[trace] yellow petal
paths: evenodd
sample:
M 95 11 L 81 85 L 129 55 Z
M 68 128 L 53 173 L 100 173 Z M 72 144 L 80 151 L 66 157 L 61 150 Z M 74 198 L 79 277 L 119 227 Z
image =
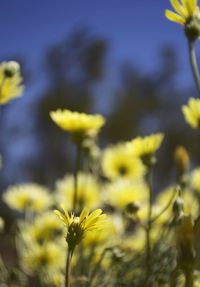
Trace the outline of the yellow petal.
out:
M 67 221 L 65 216 L 59 211 L 58 210 L 54 210 L 54 213 L 58 215 L 68 228 L 68 225 L 69 227 L 68 221 Z
M 169 10 L 166 10 L 165 12 L 165 16 L 171 21 L 176 22 L 182 25 L 186 24 L 185 23 L 185 19 L 177 14 Z
M 170 0 L 171 4 L 176 12 L 185 17 L 187 17 L 187 12 L 183 6 L 182 6 L 178 0 Z
M 81 223 L 84 219 L 85 218 L 87 217 L 89 213 L 89 209 L 88 208 L 84 208 L 82 212 L 81 213 L 79 218 L 80 222 Z
M 59 205 L 61 206 L 65 214 L 66 219 L 68 223 L 68 227 L 70 223 L 70 220 L 68 212 L 63 204 Z
M 85 228 L 86 228 L 91 224 L 93 224 L 93 221 L 97 219 L 96 218 L 102 213 L 102 210 L 100 209 L 99 209 L 95 210 L 95 211 L 91 213 L 87 219 L 87 220 L 85 224 Z

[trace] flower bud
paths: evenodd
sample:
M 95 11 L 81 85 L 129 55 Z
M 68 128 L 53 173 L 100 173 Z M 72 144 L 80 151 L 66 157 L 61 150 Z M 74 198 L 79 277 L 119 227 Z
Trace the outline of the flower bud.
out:
M 175 215 L 175 217 L 176 217 L 180 216 L 183 211 L 184 206 L 184 202 L 182 198 L 181 197 L 177 197 L 173 205 L 173 211 Z
M 79 218 L 78 217 L 74 217 L 74 218 L 68 229 L 68 234 L 67 232 L 66 240 L 68 244 L 72 250 L 76 247 L 75 246 L 79 244 L 83 237 L 84 232 L 83 231 L 80 226 L 79 222 Z
M 6 63 L 6 68 L 5 66 L 4 73 L 5 77 L 10 78 L 14 76 L 15 74 L 19 72 L 20 68 L 19 62 L 18 64 L 16 61 L 10 61 Z
M 186 172 L 189 168 L 190 160 L 189 161 L 189 156 L 186 149 L 182 146 L 179 146 L 175 149 L 174 156 L 175 165 L 179 173 L 182 174 Z
M 185 33 L 189 40 L 192 41 L 196 40 L 199 36 L 200 38 L 200 12 L 198 8 L 193 14 L 192 16 L 188 18 L 185 24 Z

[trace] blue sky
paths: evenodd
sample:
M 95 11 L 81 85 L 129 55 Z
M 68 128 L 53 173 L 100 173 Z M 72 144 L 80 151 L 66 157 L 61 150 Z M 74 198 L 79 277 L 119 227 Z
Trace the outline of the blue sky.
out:
M 77 27 L 86 26 L 90 27 L 93 32 L 108 39 L 110 43 L 110 53 L 113 63 L 123 60 L 130 60 L 141 65 L 147 70 L 152 68 L 155 64 L 160 46 L 166 43 L 173 43 L 175 47 L 180 50 L 181 64 L 180 76 L 186 78 L 189 83 L 192 75 L 188 73 L 189 63 L 186 42 L 183 31 L 182 26 L 171 22 L 165 18 L 164 14 L 165 8 L 171 8 L 169 0 L 83 0 L 0 0 L 1 6 L 0 29 L 0 59 L 7 59 L 11 55 L 19 54 L 28 59 L 30 65 L 36 68 L 49 45 L 60 41 L 65 38 L 67 34 Z

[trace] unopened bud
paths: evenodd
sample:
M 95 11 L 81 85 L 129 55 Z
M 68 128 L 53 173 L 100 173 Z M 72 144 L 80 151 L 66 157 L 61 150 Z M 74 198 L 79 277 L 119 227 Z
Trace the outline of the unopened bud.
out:
M 175 150 L 174 155 L 174 159 L 176 167 L 179 173 L 182 174 L 186 172 L 189 168 L 190 160 L 189 161 L 189 156 L 186 149 L 182 146 L 178 146 Z
M 15 74 L 19 72 L 20 68 L 19 62 L 18 64 L 16 61 L 10 61 L 8 62 L 7 62 L 5 67 L 4 72 L 5 77 L 10 78 L 14 76 Z
M 184 206 L 184 202 L 182 198 L 181 197 L 177 197 L 173 205 L 173 211 L 176 217 L 180 216 L 183 211 Z

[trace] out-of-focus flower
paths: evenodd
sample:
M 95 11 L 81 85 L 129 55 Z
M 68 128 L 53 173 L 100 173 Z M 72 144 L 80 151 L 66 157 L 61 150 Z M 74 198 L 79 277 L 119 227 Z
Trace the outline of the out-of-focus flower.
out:
M 185 25 L 188 19 L 197 11 L 198 11 L 197 0 L 183 0 L 180 4 L 179 0 L 170 0 L 171 3 L 176 13 L 173 12 L 169 10 L 166 10 L 165 13 L 166 17 L 170 20 L 174 22 L 176 22 L 180 24 Z
M 184 115 L 186 122 L 193 128 L 197 128 L 199 127 L 200 119 L 200 99 L 190 98 L 188 102 L 188 106 L 184 105 L 182 108 L 182 111 Z
M 29 184 L 24 184 L 12 186 L 9 187 L 5 193 L 4 191 L 3 198 L 4 202 L 11 208 L 20 211 L 24 211 L 27 209 L 29 209 L 35 212 L 39 212 L 44 210 L 50 207 L 53 203 L 52 198 L 47 188 L 44 187 L 37 184 L 31 183 Z
M 177 169 L 181 174 L 186 172 L 189 168 L 190 162 L 189 156 L 186 149 L 182 146 L 178 146 L 175 150 L 174 154 L 174 158 L 175 164 Z
M 21 84 L 23 79 L 22 78 L 20 74 L 20 67 L 18 63 L 14 61 L 9 61 L 11 62 L 5 62 L 1 63 L 0 68 L 0 105 L 5 104 L 14 98 L 19 97 L 21 96 L 23 92 L 24 86 Z
M 118 208 L 123 209 L 130 203 L 135 202 L 140 202 L 142 207 L 142 202 L 146 201 L 148 198 L 148 189 L 146 185 L 143 181 L 139 181 L 124 179 L 120 179 L 108 184 L 105 188 L 105 199 L 107 199 L 108 203 L 114 207 Z
M 200 167 L 199 167 L 195 169 L 194 169 L 191 175 L 191 180 L 193 188 L 197 191 L 200 192 Z
M 58 109 L 58 110 L 50 112 L 50 116 L 53 121 L 62 129 L 76 134 L 76 133 L 81 134 L 88 136 L 95 136 L 98 132 L 101 127 L 105 124 L 105 120 L 104 117 L 98 114 L 94 115 L 89 115 L 84 113 L 74 112 L 73 112 L 69 110 L 64 110 Z
M 134 178 L 138 178 L 143 176 L 145 172 L 145 168 L 142 162 L 139 158 L 135 157 L 134 157 L 128 153 L 127 149 L 125 144 L 118 144 L 118 145 L 111 147 L 105 149 L 103 153 L 102 162 L 102 169 L 105 176 L 111 179 L 115 179 L 119 177 Z
M 78 175 L 77 201 L 77 203 L 78 209 L 82 208 L 86 203 L 88 207 L 88 208 L 93 209 L 101 205 L 101 200 L 100 187 L 97 180 L 93 175 L 85 173 L 80 172 Z M 56 181 L 56 198 L 59 203 L 66 202 L 66 206 L 68 210 L 72 210 L 73 205 L 74 187 L 74 176 L 70 175 L 66 175 L 64 178 Z
M 72 213 L 70 217 L 68 213 L 68 212 L 64 206 L 62 203 L 61 206 L 64 212 L 64 214 L 57 210 L 54 211 L 61 219 L 64 223 L 67 229 L 67 233 L 66 240 L 69 246 L 72 250 L 80 243 L 84 236 L 87 231 L 92 231 L 94 230 L 103 228 L 105 225 L 105 221 L 106 215 L 102 214 L 102 210 L 98 209 L 89 214 L 89 210 L 88 208 L 84 208 L 81 213 L 79 217 L 75 217 Z
M 28 248 L 24 248 L 24 249 L 21 254 L 21 263 L 23 267 L 27 270 L 27 269 L 30 271 L 40 273 L 43 269 L 45 272 L 51 272 L 59 269 L 63 267 L 65 263 L 64 264 L 66 255 L 65 257 L 66 252 L 63 252 L 63 248 L 62 248 L 57 244 L 52 242 L 48 242 L 43 245 L 35 244 L 37 243 L 32 242 Z
M 41 244 L 48 240 L 55 240 L 57 236 L 61 235 L 63 232 L 63 226 L 61 222 L 57 220 L 57 216 L 50 211 L 47 211 L 37 216 L 33 224 L 32 224 L 25 228 L 25 232 L 31 239 L 36 241 Z
M 128 152 L 134 156 L 139 157 L 143 160 L 144 163 L 148 165 L 152 163 L 149 162 L 154 155 L 157 150 L 160 146 L 163 140 L 164 136 L 164 134 L 160 133 L 156 133 L 158 134 L 154 134 L 144 137 L 145 138 L 139 137 L 138 137 L 127 143 L 127 146 Z
M 192 191 L 185 189 L 187 190 L 183 190 L 181 198 L 182 198 L 184 202 L 184 206 L 183 211 L 186 213 L 191 213 L 195 218 L 198 214 L 199 206 L 198 201 L 196 197 Z M 175 191 L 176 190 L 172 187 L 169 187 L 163 191 L 157 196 L 156 203 L 157 204 L 164 207 L 167 205 L 172 197 L 172 196 Z M 172 211 L 172 208 L 174 201 L 172 201 L 170 208 L 169 206 L 169 210 L 171 209 Z

